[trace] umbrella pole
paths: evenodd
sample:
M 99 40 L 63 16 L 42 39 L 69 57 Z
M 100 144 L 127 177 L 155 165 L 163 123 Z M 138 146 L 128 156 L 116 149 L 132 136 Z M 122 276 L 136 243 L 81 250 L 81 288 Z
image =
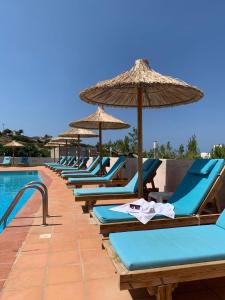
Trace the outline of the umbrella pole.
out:
M 66 139 L 66 159 L 68 156 L 68 141 Z
M 142 89 L 140 88 L 139 87 L 137 91 L 138 105 L 137 109 L 138 127 L 138 196 L 139 198 L 143 197 L 143 183 L 142 164 L 143 147 L 142 132 Z
M 12 148 L 13 152 L 13 167 L 14 165 L 14 161 L 15 157 L 14 148 Z
M 58 151 L 59 161 L 60 159 L 60 151 L 61 153 L 60 148 L 60 143 L 58 146 Z
M 103 173 L 102 166 L 102 124 L 100 121 L 99 126 L 99 149 L 100 165 L 100 175 L 101 177 Z
M 78 135 L 78 168 L 79 170 L 80 160 L 80 135 Z
M 53 148 L 54 150 L 54 163 L 55 161 L 55 147 Z

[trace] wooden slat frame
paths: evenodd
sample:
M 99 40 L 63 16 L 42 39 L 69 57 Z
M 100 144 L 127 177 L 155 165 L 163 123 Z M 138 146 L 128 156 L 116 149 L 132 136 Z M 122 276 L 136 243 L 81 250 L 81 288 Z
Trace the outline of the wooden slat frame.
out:
M 205 211 L 206 206 L 209 202 L 214 201 L 218 213 L 220 213 L 221 209 L 218 203 L 217 193 L 222 183 L 222 180 L 225 175 L 225 167 L 221 170 L 220 174 L 215 181 L 195 215 L 184 217 L 178 217 L 174 219 L 166 219 L 151 220 L 148 224 L 143 224 L 138 221 L 132 221 L 109 223 L 101 223 L 92 211 L 90 214 L 92 218 L 93 216 L 95 223 L 100 227 L 100 232 L 103 236 L 107 236 L 113 232 L 119 232 L 135 230 L 141 230 L 162 228 L 173 227 L 186 226 L 204 224 L 210 224 L 215 223 L 220 214 L 211 214 L 203 215 L 204 209 Z
M 79 188 L 83 186 L 84 185 L 88 185 L 105 184 L 103 185 L 112 184 L 127 184 L 127 180 L 123 180 L 113 179 L 106 181 L 102 180 L 101 182 L 101 176 L 99 175 L 96 181 L 89 181 L 87 180 L 86 182 L 82 181 L 77 181 L 76 183 L 72 182 L 67 182 L 67 186 L 71 188 Z M 118 174 L 124 166 L 126 163 L 126 159 L 119 167 L 114 175 L 114 176 Z M 98 176 L 90 176 L 86 175 L 88 176 L 81 176 L 84 177 L 96 177 Z M 76 177 L 79 178 L 79 175 Z
M 172 300 L 172 293 L 174 289 L 179 283 L 184 282 L 221 277 L 225 277 L 225 260 L 196 263 L 180 265 L 164 267 L 154 268 L 142 270 L 130 271 L 125 267 L 116 253 L 113 248 L 109 240 L 104 240 L 103 245 L 111 259 L 116 269 L 119 276 L 119 285 L 121 290 L 126 290 L 138 288 L 147 288 L 147 289 L 151 295 L 155 294 L 158 300 Z
M 220 214 L 199 215 L 195 215 L 182 217 L 179 217 L 172 219 L 167 218 L 150 220 L 147 224 L 143 224 L 137 220 L 137 221 L 116 222 L 114 223 L 101 223 L 92 211 L 90 214 L 93 219 L 93 223 L 99 226 L 99 233 L 106 237 L 111 233 L 116 232 L 124 232 L 129 231 L 146 230 L 164 228 L 174 227 L 178 227 L 187 226 L 212 224 L 216 222 Z
M 75 185 L 73 182 L 68 182 L 66 183 L 68 188 L 80 188 L 84 185 L 93 186 L 91 185 L 106 186 L 125 186 L 128 182 L 128 180 L 126 179 L 115 179 L 104 181 L 105 180 L 97 180 L 96 178 L 96 181 L 89 181 L 83 182 L 85 181 L 79 182 L 78 181 Z M 100 177 L 98 178 L 100 179 Z
M 106 200 L 123 199 L 134 199 L 138 197 L 138 194 L 136 193 L 125 193 L 127 194 L 122 194 L 98 195 L 93 195 L 81 196 L 75 197 L 75 201 L 85 201 L 85 207 L 89 209 L 87 210 L 91 210 L 95 203 L 100 200 Z M 151 183 L 152 187 L 152 191 L 155 191 L 154 177 L 156 176 L 156 172 L 160 165 L 161 165 L 162 161 L 159 161 L 159 165 L 158 165 L 156 170 L 150 174 L 149 175 L 149 176 L 144 184 L 145 188 L 147 184 L 147 183 Z

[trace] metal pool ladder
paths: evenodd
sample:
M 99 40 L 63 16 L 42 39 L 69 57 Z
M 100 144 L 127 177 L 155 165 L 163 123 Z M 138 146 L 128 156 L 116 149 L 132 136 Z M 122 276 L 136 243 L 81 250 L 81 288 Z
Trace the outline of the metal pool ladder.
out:
M 49 215 L 48 214 L 48 191 L 46 185 L 41 182 L 37 181 L 32 181 L 25 186 L 19 191 L 10 205 L 0 220 L 0 227 L 3 223 L 6 227 L 6 223 L 7 219 L 19 201 L 23 195 L 26 190 L 30 189 L 34 189 L 38 190 L 41 194 L 42 198 L 42 212 L 43 210 L 42 219 L 43 219 L 42 224 L 43 226 L 47 226 L 47 222 L 46 219 Z

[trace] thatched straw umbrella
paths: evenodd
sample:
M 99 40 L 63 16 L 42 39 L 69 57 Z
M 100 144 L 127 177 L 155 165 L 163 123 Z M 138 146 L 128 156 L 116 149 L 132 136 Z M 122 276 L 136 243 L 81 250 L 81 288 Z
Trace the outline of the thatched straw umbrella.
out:
M 60 145 L 65 145 L 65 143 L 61 142 L 62 143 L 57 142 L 59 143 L 55 143 L 50 141 L 51 142 L 49 142 L 43 146 L 45 147 L 53 149 L 54 152 L 54 163 L 56 159 L 55 158 L 56 158 L 55 151 L 56 148 L 59 147 L 59 154 L 60 152 Z
M 58 143 L 59 149 L 59 155 L 60 157 L 60 152 L 61 146 L 65 147 L 66 149 L 66 156 L 68 156 L 68 145 L 69 145 L 77 143 L 77 139 L 73 138 L 69 138 L 68 136 L 68 138 L 62 137 L 54 137 L 56 138 L 52 138 L 51 141 L 51 142 L 56 143 Z
M 14 164 L 14 159 L 15 155 L 14 151 L 15 153 L 15 148 L 20 148 L 24 147 L 24 145 L 14 140 L 4 145 L 4 147 L 12 148 L 13 154 L 13 166 Z
M 61 134 L 59 134 L 59 137 L 66 138 L 71 138 L 69 139 L 75 138 L 77 139 L 78 147 L 78 167 L 80 163 L 80 142 L 81 142 L 80 138 L 91 138 L 99 136 L 93 131 L 85 129 L 76 128 L 72 128 L 66 131 Z
M 62 146 L 66 146 L 66 142 L 64 141 L 57 141 L 55 137 L 54 139 L 56 140 L 54 141 L 51 140 L 44 146 L 48 147 L 47 145 L 55 147 L 54 148 L 54 157 L 55 155 L 55 148 L 59 147 L 58 148 L 58 154 L 60 158 L 60 147 Z
M 91 129 L 98 129 L 99 133 L 99 146 L 100 166 L 100 174 L 101 176 L 103 171 L 102 168 L 102 130 L 119 129 L 123 129 L 131 127 L 129 126 L 131 125 L 127 124 L 120 120 L 105 112 L 103 108 L 102 107 L 98 107 L 97 111 L 89 116 L 77 121 L 74 121 L 69 124 L 72 127 L 84 128 Z
M 121 74 L 110 80 L 101 81 L 94 86 L 84 90 L 80 94 L 81 99 L 88 103 L 124 107 L 137 107 L 138 129 L 138 193 L 139 197 L 143 197 L 142 168 L 142 154 L 143 150 L 142 133 L 142 107 L 158 108 L 186 104 L 197 101 L 204 95 L 200 90 L 193 86 L 189 85 L 183 81 L 159 74 L 150 68 L 147 60 L 143 59 L 138 59 L 130 70 Z

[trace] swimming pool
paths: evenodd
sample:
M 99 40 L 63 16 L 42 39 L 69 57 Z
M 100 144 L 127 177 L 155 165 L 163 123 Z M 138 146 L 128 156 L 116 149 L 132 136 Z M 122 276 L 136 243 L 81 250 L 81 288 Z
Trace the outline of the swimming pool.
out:
M 24 187 L 28 183 L 32 181 L 42 181 L 38 171 L 2 171 L 0 174 L 0 220 L 9 206 L 20 189 Z M 15 216 L 25 204 L 34 192 L 34 189 L 28 189 L 24 194 L 10 215 L 5 225 L 9 224 L 9 223 Z M 0 233 L 3 231 L 5 226 L 1 225 L 0 228 Z

